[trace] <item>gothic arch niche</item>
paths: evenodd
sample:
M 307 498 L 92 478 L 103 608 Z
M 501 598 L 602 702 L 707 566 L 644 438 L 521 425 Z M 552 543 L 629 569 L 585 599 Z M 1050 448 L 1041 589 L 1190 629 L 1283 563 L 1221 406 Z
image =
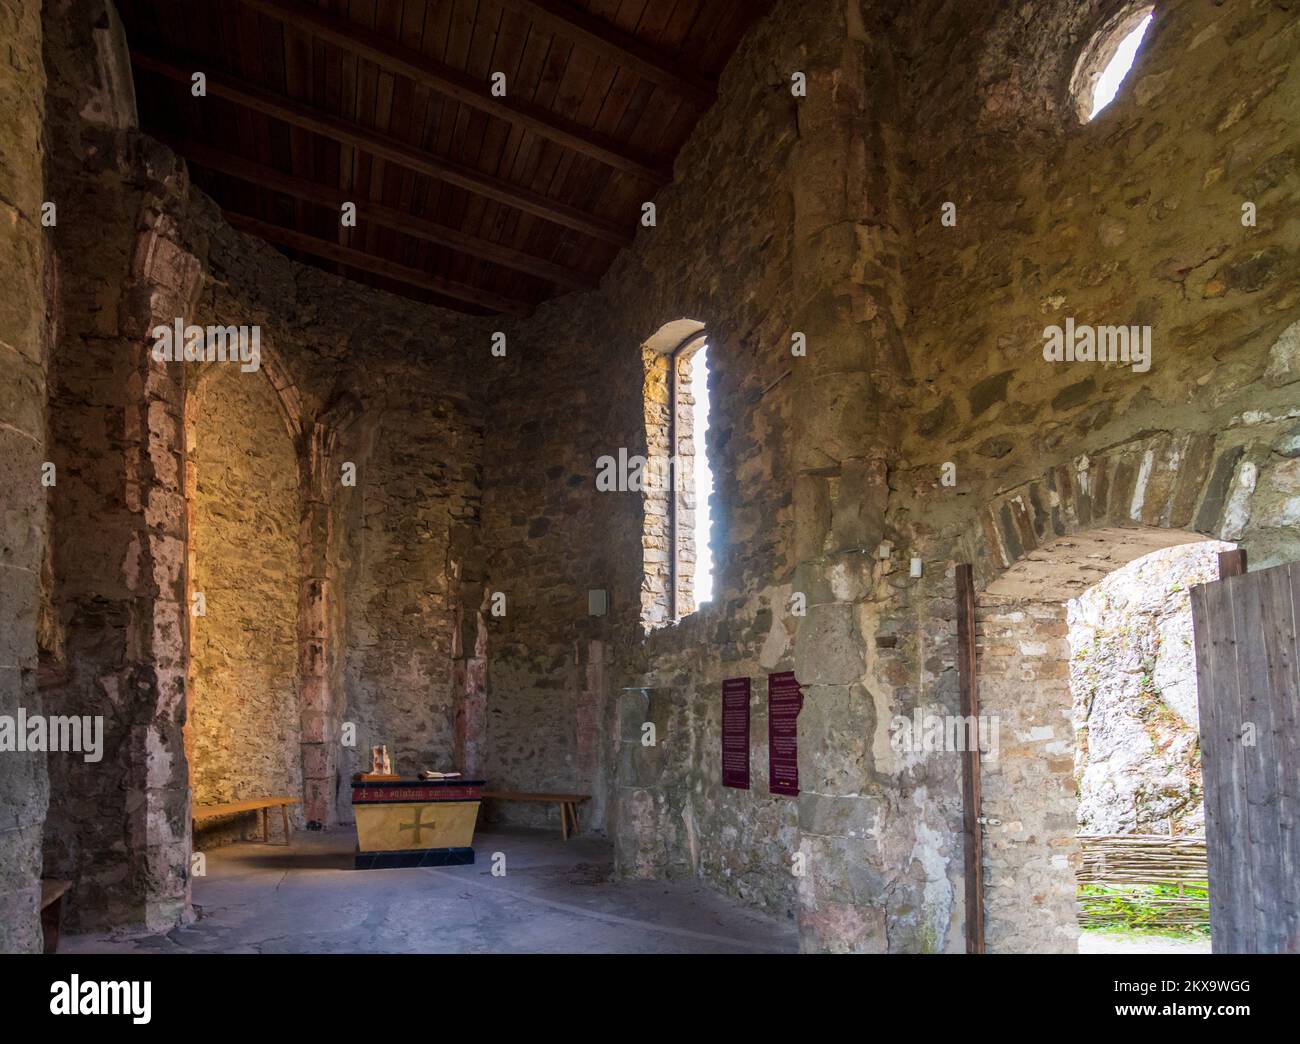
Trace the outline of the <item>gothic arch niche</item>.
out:
M 194 805 L 276 794 L 303 795 L 302 735 L 299 696 L 299 661 L 302 487 L 292 422 L 266 373 L 242 372 L 238 364 L 220 363 L 206 366 L 195 379 L 186 404 L 186 491 L 189 515 L 190 665 L 186 747 Z M 247 823 L 220 820 L 204 833 L 204 845 L 236 840 Z M 197 600 L 203 615 L 192 615 Z M 300 826 L 300 807 L 292 811 Z

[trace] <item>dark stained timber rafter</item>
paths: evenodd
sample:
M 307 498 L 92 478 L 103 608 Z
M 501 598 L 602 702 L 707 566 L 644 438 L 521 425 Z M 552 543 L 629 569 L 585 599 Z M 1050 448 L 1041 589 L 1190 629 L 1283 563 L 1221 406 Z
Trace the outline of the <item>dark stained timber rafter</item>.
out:
M 273 222 L 280 246 L 288 232 L 359 247 L 381 263 L 418 268 L 486 292 L 537 304 L 569 292 L 595 290 L 622 248 L 647 235 L 639 217 L 674 176 L 676 158 L 703 114 L 717 100 L 719 73 L 773 0 L 629 0 L 628 4 L 577 0 L 118 0 L 137 81 L 141 129 L 192 162 L 197 180 L 213 190 L 229 214 Z M 372 283 L 354 255 L 345 275 Z M 351 237 L 331 228 L 331 210 L 342 225 L 362 230 Z
M 499 6 L 526 16 L 547 31 L 569 39 L 578 45 L 632 71 L 688 100 L 700 111 L 711 106 L 716 99 L 716 85 L 711 81 L 681 66 L 654 48 L 583 10 L 561 0 L 497 0 Z
M 380 203 L 357 198 L 354 194 L 237 157 L 194 141 L 163 136 L 162 141 L 197 166 L 336 211 L 349 202 L 356 204 L 358 217 L 362 220 L 536 277 L 570 290 L 590 289 L 595 286 L 595 280 L 551 262 Z
M 489 84 L 444 64 L 358 24 L 296 0 L 239 0 L 242 4 L 369 61 L 389 72 L 405 77 L 437 93 L 527 129 L 566 148 L 659 186 L 672 179 L 669 168 L 602 134 L 522 100 L 493 97 Z
M 589 236 L 622 246 L 631 242 L 632 235 L 617 224 L 496 177 L 446 159 L 395 138 L 258 87 L 240 84 L 235 77 L 207 69 L 209 63 L 194 59 L 175 62 L 132 47 L 132 60 L 137 67 L 189 85 L 196 70 L 204 73 L 207 93 L 358 149 L 420 173 Z
M 489 291 L 459 283 L 355 249 L 253 218 L 227 211 L 223 214 L 233 227 L 271 243 L 346 265 L 355 269 L 424 289 L 495 312 L 524 316 L 531 312 L 531 305 L 504 297 Z

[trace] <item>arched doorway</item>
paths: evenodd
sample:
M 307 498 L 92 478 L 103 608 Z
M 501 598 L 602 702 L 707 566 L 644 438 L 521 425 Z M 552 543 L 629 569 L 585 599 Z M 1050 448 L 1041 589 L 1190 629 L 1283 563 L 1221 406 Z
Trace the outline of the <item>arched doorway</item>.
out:
M 981 602 L 972 630 L 983 649 L 975 671 L 981 713 L 1007 713 L 1001 727 L 1002 779 L 986 789 L 975 819 L 967 806 L 967 834 L 984 833 L 983 844 L 966 849 L 982 853 L 986 949 L 1040 952 L 1073 950 L 1077 935 L 1073 878 L 1078 858 L 1068 682 L 1068 626 L 1063 603 L 1120 566 L 1160 548 L 1215 539 L 1237 544 L 1254 555 L 1252 571 L 1300 558 L 1293 527 L 1283 524 L 1275 505 L 1274 481 L 1261 477 L 1261 461 L 1246 444 L 1211 434 L 1182 431 L 1155 431 L 1065 461 L 982 502 L 966 520 L 957 541 L 969 569 L 957 573 L 968 599 Z M 968 948 L 977 948 L 978 920 L 967 918 Z M 969 646 L 961 645 L 958 661 L 968 664 Z M 968 862 L 967 885 L 979 886 Z
M 989 952 L 1075 952 L 1079 943 L 1078 901 L 1080 744 L 1087 733 L 1080 729 L 1078 694 L 1071 682 L 1070 604 L 1118 570 L 1183 545 L 1206 545 L 1215 552 L 1233 546 L 1196 533 L 1152 527 L 1134 528 L 1101 527 L 1051 540 L 1029 553 L 986 585 L 976 600 L 977 672 L 981 715 L 996 723 L 997 748 L 981 760 L 985 933 Z

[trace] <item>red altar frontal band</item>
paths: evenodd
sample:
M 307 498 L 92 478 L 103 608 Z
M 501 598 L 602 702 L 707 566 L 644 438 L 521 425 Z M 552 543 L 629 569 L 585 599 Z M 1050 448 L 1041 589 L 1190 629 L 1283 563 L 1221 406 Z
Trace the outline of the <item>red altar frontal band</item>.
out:
M 463 780 L 458 779 L 403 782 L 399 783 L 373 782 L 352 782 L 352 804 L 387 803 L 412 803 L 477 801 L 481 800 L 484 780 Z

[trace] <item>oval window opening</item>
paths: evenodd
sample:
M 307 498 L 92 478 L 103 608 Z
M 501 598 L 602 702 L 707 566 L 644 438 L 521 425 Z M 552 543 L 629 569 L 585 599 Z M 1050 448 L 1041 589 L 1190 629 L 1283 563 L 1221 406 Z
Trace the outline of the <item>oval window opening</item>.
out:
M 1094 117 L 1113 100 L 1119 88 L 1131 69 L 1142 41 L 1154 15 L 1148 14 L 1121 42 L 1118 49 L 1104 70 L 1095 88 L 1092 107 L 1089 117 L 1090 121 Z
M 1131 69 L 1153 19 L 1155 8 L 1149 4 L 1139 4 L 1129 9 L 1126 14 L 1112 21 L 1095 35 L 1079 60 L 1071 86 L 1071 91 L 1081 122 L 1088 123 L 1112 102 Z

